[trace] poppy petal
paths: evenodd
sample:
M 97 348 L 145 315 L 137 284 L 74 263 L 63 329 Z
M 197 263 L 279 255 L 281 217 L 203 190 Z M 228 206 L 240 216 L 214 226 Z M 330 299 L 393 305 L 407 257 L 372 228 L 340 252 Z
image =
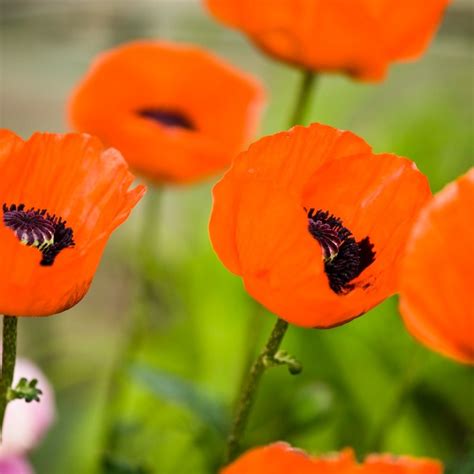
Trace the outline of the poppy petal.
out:
M 389 454 L 371 454 L 365 459 L 363 467 L 363 474 L 442 474 L 443 470 L 442 464 L 436 460 L 425 458 L 415 458 L 407 456 L 396 456 Z
M 311 327 L 329 327 L 345 322 L 365 312 L 395 292 L 400 258 L 412 223 L 419 209 L 430 196 L 428 181 L 409 160 L 392 155 L 373 155 L 368 145 L 356 135 L 314 123 L 309 128 L 299 127 L 261 139 L 238 157 L 231 168 L 214 190 L 214 203 L 210 223 L 210 234 L 213 247 L 228 269 L 241 276 L 249 293 L 271 311 L 291 323 Z M 327 211 L 341 219 L 359 244 L 366 239 L 375 250 L 375 264 L 370 262 L 351 278 L 350 288 L 342 294 L 335 292 L 327 273 L 320 244 L 308 230 L 308 209 Z
M 439 461 L 426 458 L 415 458 L 408 456 L 395 456 L 388 454 L 377 454 L 369 455 L 361 465 L 357 463 L 352 449 L 348 448 L 340 452 L 323 456 L 310 456 L 284 442 L 277 442 L 266 446 L 254 448 L 248 451 L 231 464 L 221 470 L 219 474 L 285 474 L 289 473 L 306 474 L 442 474 L 443 466 Z
M 404 246 L 418 211 L 431 195 L 426 177 L 419 172 L 413 162 L 395 155 L 382 154 L 380 155 L 361 155 L 331 162 L 322 167 L 308 186 L 308 192 L 305 197 L 306 207 L 316 207 L 327 210 L 341 218 L 346 227 L 351 229 L 358 242 L 368 235 L 376 253 L 375 261 L 353 282 L 356 288 L 345 297 L 345 305 L 348 319 L 365 312 L 387 297 L 397 292 L 397 279 Z M 328 294 L 327 307 L 339 304 L 339 297 L 332 292 Z M 392 268 L 387 273 L 386 268 Z
M 474 232 L 470 218 L 474 204 L 474 167 L 466 174 L 444 188 L 426 205 L 414 227 L 408 243 L 400 277 L 400 312 L 409 331 L 419 340 L 434 350 L 461 362 L 474 364 L 474 307 L 472 293 L 472 281 L 474 281 Z
M 214 249 L 228 269 L 234 273 L 242 274 L 235 240 L 236 230 L 236 218 L 239 206 L 239 199 L 242 184 L 249 178 L 278 182 L 279 188 L 286 189 L 288 194 L 298 195 L 308 177 L 315 173 L 321 163 L 333 156 L 337 158 L 354 155 L 370 151 L 370 147 L 361 139 L 350 132 L 345 132 L 322 125 L 307 128 L 296 126 L 289 131 L 265 137 L 251 145 L 248 151 L 240 154 L 226 175 L 213 189 L 213 208 L 210 220 L 210 237 Z M 256 216 L 261 216 L 257 211 Z
M 2 150 L 9 149 L 0 163 L 0 171 L 5 184 L 0 191 L 0 204 L 11 205 L 25 205 L 25 209 L 45 209 L 49 214 L 62 218 L 73 232 L 74 246 L 66 248 L 59 253 L 51 266 L 41 266 L 41 254 L 35 246 L 22 245 L 12 230 L 2 222 L 0 226 L 0 258 L 3 275 L 0 281 L 0 313 L 18 316 L 40 316 L 58 313 L 76 304 L 86 293 L 100 259 L 104 247 L 111 233 L 128 215 L 145 191 L 143 186 L 128 190 L 133 180 L 126 163 L 116 150 L 106 150 L 99 140 L 88 135 L 36 133 L 28 141 L 20 143 L 18 137 L 11 135 L 10 142 Z
M 226 24 L 242 30 L 264 51 L 282 60 L 315 71 L 343 72 L 362 80 L 382 80 L 390 62 L 419 56 L 426 48 L 440 21 L 443 11 L 450 0 L 435 0 L 428 3 L 421 0 L 280 0 L 259 2 L 258 7 L 253 0 L 206 0 L 209 11 Z
M 279 188 L 286 188 L 288 194 L 298 195 L 297 187 L 303 187 L 308 175 L 312 175 L 321 163 L 333 156 L 342 157 L 369 151 L 370 147 L 360 138 L 349 132 L 341 131 L 321 125 L 307 128 L 296 126 L 290 131 L 265 137 L 251 145 L 248 151 L 238 157 L 224 179 L 215 185 L 213 192 L 214 198 L 213 209 L 210 220 L 210 235 L 214 249 L 228 269 L 237 274 L 241 274 L 241 270 L 235 240 L 236 230 L 236 216 L 239 206 L 239 198 L 243 184 L 249 177 L 256 180 L 262 179 L 264 183 L 273 180 L 279 183 Z M 254 205 L 251 201 L 249 205 L 258 210 L 258 205 L 265 207 L 265 195 L 262 203 Z M 279 163 L 280 167 L 275 167 L 274 163 Z M 261 214 L 256 213 L 258 219 Z M 299 152 L 306 150 L 304 154 Z
M 103 53 L 92 65 L 89 71 L 73 93 L 69 105 L 69 120 L 76 130 L 95 134 L 107 144 L 120 150 L 134 169 L 156 181 L 187 182 L 203 178 L 227 167 L 232 159 L 248 142 L 256 131 L 264 101 L 264 90 L 256 80 L 234 68 L 203 49 L 194 46 L 155 41 L 135 41 Z
M 443 13 L 450 1 L 444 0 L 431 0 L 428 5 L 423 2 L 423 8 L 414 7 L 414 0 L 399 0 L 396 3 L 390 0 L 379 1 L 380 5 L 379 10 L 379 14 L 384 26 L 384 30 L 386 37 L 386 45 L 387 53 L 392 60 L 414 59 L 421 55 L 428 46 L 441 21 Z
M 352 450 L 345 450 L 339 454 L 332 455 L 325 457 L 311 457 L 302 451 L 292 447 L 288 444 L 284 442 L 277 442 L 266 446 L 254 448 L 245 453 L 233 463 L 221 470 L 219 474 L 286 474 L 290 473 L 307 474 L 351 474 L 351 470 L 355 465 L 355 460 Z

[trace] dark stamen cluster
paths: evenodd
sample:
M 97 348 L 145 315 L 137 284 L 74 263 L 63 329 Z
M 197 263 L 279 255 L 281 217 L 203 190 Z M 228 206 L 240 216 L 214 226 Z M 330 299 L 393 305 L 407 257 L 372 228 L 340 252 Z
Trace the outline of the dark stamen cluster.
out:
M 182 113 L 177 111 L 160 108 L 145 108 L 138 111 L 138 115 L 144 118 L 150 119 L 159 123 L 167 127 L 179 128 L 183 128 L 189 130 L 194 130 L 196 129 L 195 125 L 191 119 Z
M 351 232 L 343 224 L 341 219 L 330 214 L 326 211 L 311 209 L 307 211 L 308 219 L 308 230 L 313 237 L 318 241 L 321 246 L 323 254 L 325 272 L 328 278 L 330 287 L 336 294 L 344 294 L 349 292 L 355 287 L 349 283 L 360 275 L 375 259 L 375 253 L 373 250 L 373 245 L 367 236 L 357 243 Z
M 37 248 L 42 254 L 41 266 L 52 266 L 58 254 L 64 249 L 75 245 L 73 238 L 73 231 L 62 218 L 55 215 L 50 215 L 46 209 L 38 209 L 32 208 L 26 209 L 24 204 L 17 205 L 13 204 L 9 206 L 3 203 L 3 222 L 5 226 L 12 230 L 20 242 L 25 245 Z

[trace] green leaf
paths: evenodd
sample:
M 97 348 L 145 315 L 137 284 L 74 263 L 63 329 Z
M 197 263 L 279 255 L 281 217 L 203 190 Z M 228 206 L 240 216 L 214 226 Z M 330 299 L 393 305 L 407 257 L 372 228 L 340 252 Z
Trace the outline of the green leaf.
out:
M 446 468 L 446 474 L 472 474 L 474 471 L 474 445 L 468 454 L 462 459 L 456 460 L 453 462 L 447 463 Z
M 138 382 L 144 386 L 157 397 L 182 406 L 191 411 L 207 425 L 213 428 L 221 434 L 225 434 L 228 429 L 229 420 L 227 412 L 218 402 L 210 397 L 192 383 L 177 376 L 166 372 L 158 368 L 142 364 L 133 364 L 130 369 L 131 376 Z
M 37 387 L 38 380 L 34 379 L 30 380 L 30 381 L 23 377 L 20 380 L 17 385 L 14 389 L 10 389 L 7 395 L 9 400 L 18 399 L 24 399 L 27 403 L 31 403 L 33 401 L 39 402 L 42 394 L 42 390 Z

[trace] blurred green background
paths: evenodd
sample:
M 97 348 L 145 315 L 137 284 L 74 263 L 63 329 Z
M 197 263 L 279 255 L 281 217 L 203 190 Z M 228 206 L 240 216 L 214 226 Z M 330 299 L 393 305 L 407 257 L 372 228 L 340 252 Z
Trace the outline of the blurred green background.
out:
M 149 194 L 129 220 L 113 235 L 91 290 L 83 302 L 65 314 L 45 319 L 22 319 L 19 326 L 20 354 L 35 360 L 51 379 L 57 393 L 58 419 L 43 442 L 30 456 L 39 474 L 92 474 L 103 456 L 105 440 L 101 425 L 111 415 L 115 425 L 112 447 L 108 449 L 109 472 L 213 473 L 222 455 L 232 403 L 248 360 L 269 334 L 274 319 L 246 296 L 239 279 L 226 271 L 210 248 L 207 225 L 211 202 L 210 189 L 216 179 L 192 187 L 166 187 L 157 195 Z M 352 445 L 361 456 L 378 446 L 379 450 L 439 458 L 447 463 L 449 473 L 472 473 L 474 468 L 474 388 L 472 371 L 419 346 L 405 330 L 398 315 L 395 296 L 355 322 L 327 331 L 290 328 L 283 345 L 304 364 L 303 374 L 292 378 L 284 368 L 274 368 L 265 375 L 245 441 L 245 447 L 282 439 L 316 454 Z M 124 41 L 146 37 L 191 42 L 207 46 L 236 65 L 262 78 L 271 95 L 261 131 L 262 135 L 286 128 L 299 81 L 299 73 L 260 54 L 243 36 L 212 21 L 198 1 L 0 0 L 0 125 L 27 137 L 34 131 L 67 131 L 64 115 L 67 96 L 96 53 Z M 385 83 L 374 85 L 360 84 L 338 76 L 322 76 L 310 114 L 311 119 L 357 132 L 378 150 L 409 156 L 429 178 L 434 192 L 472 166 L 474 104 L 473 3 L 459 0 L 452 3 L 439 34 L 424 57 L 416 63 L 393 66 Z M 145 335 L 127 372 L 109 383 L 111 369 L 131 331 L 131 318 L 147 314 Z M 154 206 L 156 239 L 141 249 L 139 240 L 145 206 Z M 145 276 L 153 295 L 152 301 L 140 301 L 137 282 Z

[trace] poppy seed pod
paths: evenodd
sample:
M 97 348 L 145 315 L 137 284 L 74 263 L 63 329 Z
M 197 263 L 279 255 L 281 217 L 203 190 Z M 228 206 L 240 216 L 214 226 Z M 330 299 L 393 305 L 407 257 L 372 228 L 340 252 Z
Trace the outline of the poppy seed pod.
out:
M 0 225 L 0 273 L 0 313 L 15 316 L 44 316 L 58 313 L 72 307 L 84 297 L 90 285 L 110 234 L 124 221 L 145 192 L 143 185 L 129 190 L 134 179 L 125 161 L 117 150 L 105 148 L 98 139 L 84 134 L 64 134 L 36 133 L 26 142 L 8 130 L 0 130 L 0 173 L 3 185 L 0 189 L 1 220 Z
M 357 79 L 377 81 L 382 80 L 390 63 L 419 57 L 427 47 L 441 20 L 442 14 L 449 0 L 346 0 L 259 0 L 205 0 L 209 10 L 221 21 L 246 33 L 262 50 L 279 59 L 316 72 L 343 72 Z
M 262 138 L 237 157 L 231 168 L 214 188 L 214 200 L 210 223 L 210 237 L 215 251 L 228 269 L 241 277 L 248 292 L 269 310 L 288 322 L 305 327 L 329 327 L 341 324 L 359 316 L 397 291 L 397 279 L 400 261 L 411 226 L 419 210 L 431 195 L 427 179 L 410 160 L 390 154 L 374 154 L 368 144 L 352 133 L 319 124 L 306 127 L 297 126 L 288 131 Z
M 133 169 L 157 183 L 185 183 L 205 178 L 228 167 L 234 156 L 248 144 L 256 130 L 264 102 L 264 88 L 252 77 L 241 72 L 205 50 L 195 46 L 156 41 L 138 41 L 122 45 L 100 55 L 72 94 L 69 106 L 69 120 L 75 130 L 95 134 L 108 145 L 119 149 Z

